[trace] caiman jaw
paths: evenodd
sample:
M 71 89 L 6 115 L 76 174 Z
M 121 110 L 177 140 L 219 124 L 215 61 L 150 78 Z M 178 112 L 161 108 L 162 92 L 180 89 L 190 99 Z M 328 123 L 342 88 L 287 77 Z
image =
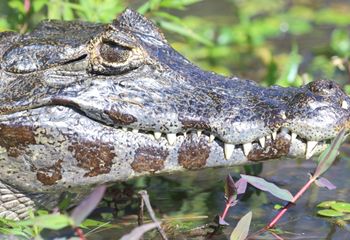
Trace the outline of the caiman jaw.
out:
M 146 134 L 153 141 L 166 141 L 169 149 L 177 144 L 181 144 L 188 135 L 192 135 L 198 138 L 203 138 L 210 144 L 214 141 L 218 142 L 223 149 L 225 159 L 230 160 L 235 149 L 239 149 L 249 161 L 261 161 L 269 159 L 286 157 L 287 158 L 311 158 L 313 155 L 318 154 L 330 144 L 331 139 L 329 139 L 318 141 L 307 140 L 290 131 L 289 129 L 283 127 L 276 131 L 274 131 L 269 135 L 256 139 L 255 141 L 241 144 L 224 143 L 220 138 L 216 137 L 211 133 L 205 130 L 199 130 L 177 133 L 146 132 L 141 130 L 124 127 L 119 127 L 118 131 L 128 132 L 132 134 Z M 284 146 L 275 147 L 277 141 L 280 141 L 280 145 Z

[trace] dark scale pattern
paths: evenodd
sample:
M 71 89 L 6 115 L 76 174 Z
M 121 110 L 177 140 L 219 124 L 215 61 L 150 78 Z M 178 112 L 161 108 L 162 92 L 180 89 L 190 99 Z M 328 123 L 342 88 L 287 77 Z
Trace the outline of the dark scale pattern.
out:
M 62 179 L 61 171 L 62 167 L 62 160 L 58 160 L 53 166 L 37 169 L 36 175 L 37 173 L 37 179 L 44 185 L 54 185 L 58 180 Z
M 203 168 L 206 164 L 209 157 L 210 152 L 210 148 L 207 141 L 203 139 L 198 140 L 196 137 L 190 136 L 192 137 L 186 139 L 182 144 L 179 149 L 178 154 L 178 159 L 179 165 L 185 168 L 186 169 L 196 169 Z
M 105 174 L 110 172 L 113 158 L 115 157 L 114 148 L 111 144 L 99 142 L 88 142 L 84 141 L 82 142 L 77 141 L 67 148 L 71 151 L 78 163 L 77 166 L 87 170 L 87 172 L 83 177 L 93 177 L 101 174 Z
M 132 169 L 137 172 L 141 173 L 142 172 L 155 172 L 163 169 L 164 167 L 164 163 L 169 153 L 166 149 L 151 147 L 141 147 L 135 150 L 135 152 L 134 160 L 131 164 Z

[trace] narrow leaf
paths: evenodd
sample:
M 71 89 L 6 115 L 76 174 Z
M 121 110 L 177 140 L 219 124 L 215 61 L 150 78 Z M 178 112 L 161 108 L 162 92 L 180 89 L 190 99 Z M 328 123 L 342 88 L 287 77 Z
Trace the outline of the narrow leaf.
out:
M 236 187 L 234 181 L 231 176 L 232 175 L 228 175 L 226 178 L 225 185 L 225 195 L 226 199 L 230 199 L 231 198 L 235 199 L 237 194 L 236 193 Z
M 190 29 L 185 26 L 181 25 L 168 21 L 163 20 L 159 22 L 160 26 L 165 29 L 174 33 L 180 34 L 181 35 L 192 39 L 207 46 L 213 46 L 213 44 L 211 41 Z
M 318 165 L 315 171 L 314 176 L 314 177 L 318 178 L 320 176 L 326 171 L 327 171 L 334 161 L 337 155 L 338 155 L 338 151 L 340 147 L 344 140 L 345 131 L 344 127 L 338 134 L 332 142 L 327 148 L 320 156 L 318 160 Z
M 317 186 L 326 188 L 330 190 L 332 190 L 336 189 L 336 186 L 327 179 L 323 177 L 320 177 L 320 178 L 315 181 L 315 182 Z
M 120 240 L 137 240 L 141 238 L 145 232 L 146 232 L 157 227 L 159 223 L 148 223 L 150 224 L 145 224 L 135 228 L 128 234 L 123 236 Z
M 93 190 L 93 192 L 88 195 L 72 212 L 71 217 L 73 219 L 76 226 L 79 226 L 84 220 L 96 207 L 102 198 L 106 189 L 106 186 L 102 185 Z
M 231 234 L 230 239 L 231 240 L 243 240 L 247 238 L 249 231 L 251 221 L 252 217 L 252 213 L 251 211 L 246 214 L 246 215 L 242 217 Z
M 236 189 L 237 193 L 237 194 L 241 194 L 245 193 L 247 186 L 247 181 L 245 179 L 241 178 L 235 183 L 235 186 L 237 190 Z
M 291 201 L 293 197 L 291 193 L 288 190 L 279 188 L 279 187 L 272 183 L 268 182 L 265 180 L 261 178 L 253 176 L 245 175 L 241 174 L 241 177 L 247 181 L 248 183 L 261 190 L 269 192 L 276 197 L 281 198 L 279 199 L 285 200 L 289 202 Z

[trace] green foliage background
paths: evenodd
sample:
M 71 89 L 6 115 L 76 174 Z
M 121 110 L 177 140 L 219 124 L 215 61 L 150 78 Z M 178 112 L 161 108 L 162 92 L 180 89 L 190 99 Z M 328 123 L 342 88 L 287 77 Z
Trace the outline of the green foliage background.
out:
M 81 20 L 108 23 L 129 5 L 154 21 L 166 34 L 171 44 L 179 51 L 191 60 L 205 69 L 227 75 L 235 75 L 260 81 L 265 85 L 298 86 L 315 78 L 324 78 L 333 79 L 345 86 L 346 91 L 350 93 L 348 60 L 350 47 L 349 29 L 350 19 L 350 4 L 345 1 L 329 1 L 321 0 L 313 1 L 297 0 L 293 1 L 275 0 L 252 0 L 248 1 L 234 0 L 218 1 L 202 0 L 151 0 L 147 1 L 115 0 L 11 0 L 0 2 L 0 31 L 11 30 L 18 31 L 23 33 L 31 30 L 41 19 Z M 211 8 L 219 9 L 212 13 Z M 25 2 L 30 5 L 26 7 Z

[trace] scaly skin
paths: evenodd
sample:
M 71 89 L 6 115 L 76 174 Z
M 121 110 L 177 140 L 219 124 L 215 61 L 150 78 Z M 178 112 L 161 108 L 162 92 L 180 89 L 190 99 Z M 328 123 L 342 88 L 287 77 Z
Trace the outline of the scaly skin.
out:
M 224 77 L 199 69 L 170 47 L 158 29 L 148 20 L 131 10 L 127 10 L 111 24 L 105 25 L 76 22 L 45 21 L 31 33 L 23 35 L 11 33 L 0 33 L 0 216 L 15 219 L 25 218 L 25 209 L 41 205 L 48 207 L 56 204 L 59 195 L 67 190 L 78 193 L 77 199 L 93 185 L 125 180 L 145 174 L 218 166 L 229 166 L 271 159 L 307 158 L 321 151 L 339 131 L 343 127 L 349 128 L 350 100 L 334 82 L 322 80 L 313 82 L 299 88 L 261 87 L 251 81 Z

